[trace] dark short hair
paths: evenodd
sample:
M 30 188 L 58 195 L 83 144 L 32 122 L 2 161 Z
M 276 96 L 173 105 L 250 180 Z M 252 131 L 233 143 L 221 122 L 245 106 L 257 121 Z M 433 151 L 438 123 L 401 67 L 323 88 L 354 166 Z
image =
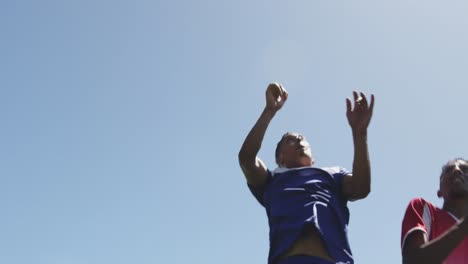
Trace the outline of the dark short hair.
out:
M 279 165 L 278 163 L 278 159 L 281 149 L 282 144 L 284 140 L 287 136 L 295 134 L 292 132 L 285 132 L 287 133 L 283 134 L 282 138 L 280 140 L 277 144 L 275 151 L 275 160 L 278 165 Z
M 465 161 L 463 162 L 468 163 L 468 160 L 465 159 L 461 157 L 458 157 L 451 159 L 446 162 L 442 167 L 440 175 L 440 178 L 444 175 L 446 170 L 448 166 L 450 166 L 451 163 L 458 161 Z

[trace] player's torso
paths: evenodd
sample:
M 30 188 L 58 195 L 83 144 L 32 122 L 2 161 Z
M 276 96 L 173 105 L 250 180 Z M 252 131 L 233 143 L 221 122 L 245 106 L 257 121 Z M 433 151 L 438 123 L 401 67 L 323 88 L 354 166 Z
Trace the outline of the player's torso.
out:
M 338 194 L 333 182 L 332 176 L 323 170 L 315 168 L 304 168 L 306 169 L 293 170 L 283 173 L 279 173 L 275 175 L 272 183 L 267 192 L 267 199 L 270 206 L 270 212 L 272 216 L 281 216 L 294 215 L 304 213 L 311 209 L 317 203 L 321 205 L 328 206 L 334 203 Z
M 457 219 L 445 211 L 440 209 L 436 208 L 433 213 L 433 218 L 430 237 L 430 241 L 436 238 L 444 233 L 450 228 L 457 223 Z M 443 264 L 468 264 L 468 238 L 465 238 L 458 246 L 449 256 Z

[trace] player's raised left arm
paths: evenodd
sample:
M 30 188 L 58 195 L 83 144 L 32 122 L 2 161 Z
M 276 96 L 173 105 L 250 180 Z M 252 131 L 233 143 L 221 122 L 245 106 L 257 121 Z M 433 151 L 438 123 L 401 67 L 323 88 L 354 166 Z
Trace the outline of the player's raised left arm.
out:
M 353 92 L 354 102 L 354 108 L 350 98 L 346 98 L 347 111 L 346 115 L 347 115 L 348 122 L 352 130 L 353 141 L 354 145 L 354 157 L 353 162 L 352 175 L 348 175 L 344 178 L 343 185 L 343 191 L 349 200 L 356 200 L 365 198 L 371 192 L 371 170 L 367 140 L 367 130 L 372 116 L 374 104 L 374 95 L 372 94 L 369 102 L 364 93 L 359 93 L 355 91 Z

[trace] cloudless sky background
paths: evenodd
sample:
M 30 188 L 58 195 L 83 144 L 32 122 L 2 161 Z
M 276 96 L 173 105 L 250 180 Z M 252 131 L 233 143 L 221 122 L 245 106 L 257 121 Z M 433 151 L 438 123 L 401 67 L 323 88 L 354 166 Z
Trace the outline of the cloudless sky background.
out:
M 269 82 L 280 81 L 289 92 L 289 99 L 270 125 L 259 156 L 274 170 L 274 147 L 283 133 L 289 130 L 303 132 L 311 143 L 317 166 L 342 166 L 351 170 L 353 150 L 351 134 L 345 115 L 345 100 L 355 88 L 376 96 L 375 110 L 368 137 L 372 167 L 372 192 L 367 199 L 349 204 L 351 212 L 349 237 L 356 264 L 400 264 L 400 226 L 404 211 L 411 198 L 421 196 L 440 206 L 443 202 L 436 197 L 440 168 L 448 159 L 459 156 L 468 157 L 467 123 L 468 73 L 468 2 L 460 0 L 371 1 L 367 0 L 337 1 L 308 0 L 296 1 L 228 1 L 210 0 L 188 1 L 110 0 L 54 1 L 2 0 L 0 4 L 0 264 L 103 264 L 198 263 L 209 264 L 266 263 L 268 251 L 268 231 L 266 213 L 249 192 L 237 161 L 237 153 L 245 137 L 265 106 L 264 91 Z

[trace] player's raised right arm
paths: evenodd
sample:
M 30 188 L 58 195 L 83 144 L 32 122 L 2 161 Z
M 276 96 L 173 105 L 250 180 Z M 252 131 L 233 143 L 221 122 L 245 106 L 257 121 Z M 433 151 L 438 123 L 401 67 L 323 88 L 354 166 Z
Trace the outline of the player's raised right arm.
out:
M 261 115 L 247 136 L 240 150 L 238 155 L 240 166 L 246 178 L 249 185 L 256 186 L 260 186 L 264 184 L 267 178 L 267 168 L 263 161 L 259 158 L 257 156 L 261 146 L 264 136 L 269 124 L 278 110 L 282 107 L 287 99 L 288 95 L 287 91 L 278 83 L 272 83 L 267 87 L 266 94 L 266 105 Z

